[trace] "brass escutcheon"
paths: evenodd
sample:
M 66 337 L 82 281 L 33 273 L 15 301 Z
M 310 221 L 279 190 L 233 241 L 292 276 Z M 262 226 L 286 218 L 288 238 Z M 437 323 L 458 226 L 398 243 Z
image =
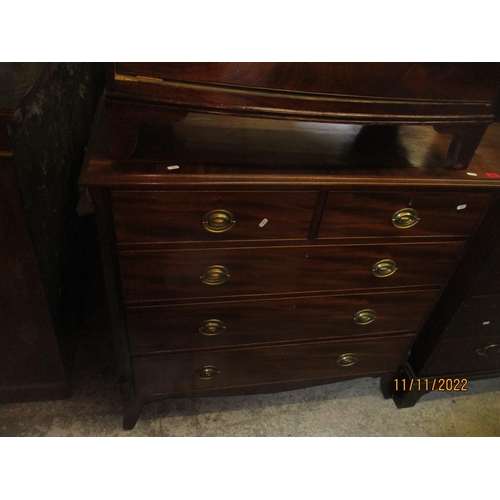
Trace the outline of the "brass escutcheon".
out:
M 336 361 L 339 366 L 345 367 L 350 366 L 358 362 L 358 360 L 357 356 L 353 353 L 346 353 L 338 357 Z
M 226 330 L 226 326 L 221 320 L 217 319 L 210 319 L 202 322 L 199 327 L 199 332 L 204 335 L 209 336 L 214 336 L 218 335 L 222 333 Z
M 390 276 L 395 273 L 397 269 L 395 261 L 388 259 L 384 259 L 375 263 L 372 267 L 372 273 L 377 277 L 381 277 L 381 278 Z
M 207 365 L 197 370 L 196 371 L 196 376 L 201 379 L 203 380 L 207 380 L 215 377 L 219 375 L 220 374 L 220 370 L 215 366 L 211 365 Z
M 418 213 L 415 209 L 411 208 L 404 208 L 394 213 L 391 219 L 393 225 L 400 229 L 404 229 L 409 228 L 417 224 L 420 219 Z
M 208 285 L 219 285 L 227 281 L 230 275 L 228 270 L 225 266 L 218 265 L 207 266 L 200 277 L 202 282 Z
M 483 357 L 487 357 L 493 355 L 500 355 L 500 344 L 491 344 L 483 348 L 477 349 L 476 352 L 479 356 Z
M 355 313 L 354 318 L 353 318 L 355 323 L 359 325 L 367 325 L 373 322 L 376 318 L 376 313 L 374 310 L 370 309 L 364 309 Z
M 207 231 L 215 233 L 221 233 L 229 230 L 235 223 L 234 217 L 232 213 L 228 211 L 224 210 L 213 210 L 205 214 L 202 221 L 204 227 Z

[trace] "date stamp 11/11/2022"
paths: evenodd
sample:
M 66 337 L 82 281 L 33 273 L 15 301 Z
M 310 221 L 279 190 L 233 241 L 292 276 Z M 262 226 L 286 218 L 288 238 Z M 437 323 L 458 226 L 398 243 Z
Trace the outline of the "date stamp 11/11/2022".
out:
M 464 392 L 468 390 L 467 385 L 469 380 L 465 378 L 434 378 L 430 379 L 424 378 L 409 379 L 403 378 L 399 379 L 395 378 L 394 381 L 394 388 L 396 392 L 403 391 L 401 392 L 419 391 L 458 392 Z

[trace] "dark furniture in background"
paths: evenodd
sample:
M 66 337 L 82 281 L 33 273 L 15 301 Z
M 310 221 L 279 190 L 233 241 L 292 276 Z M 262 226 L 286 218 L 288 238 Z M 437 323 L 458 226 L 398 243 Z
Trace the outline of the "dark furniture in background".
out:
M 98 65 L 75 63 L 1 63 L 0 68 L 0 262 L 0 403 L 62 398 L 68 395 L 71 385 L 68 377 L 74 354 L 83 294 L 85 287 L 85 264 L 92 222 L 77 216 L 78 189 L 77 182 L 95 111 L 97 99 L 103 88 L 103 68 Z
M 488 215 L 485 222 L 476 235 L 475 244 L 469 248 L 439 301 L 412 348 L 410 357 L 403 365 L 397 376 L 398 384 L 393 386 L 393 399 L 399 407 L 411 407 L 433 387 L 443 386 L 443 380 L 448 380 L 448 386 L 455 385 L 466 388 L 467 381 L 500 376 L 500 202 L 497 202 Z M 499 136 L 490 145 L 498 149 L 500 142 Z M 416 380 L 420 380 L 420 391 L 416 385 Z M 412 379 L 414 387 L 409 390 Z M 497 157 L 500 162 L 500 151 Z
M 95 206 L 125 409 L 124 428 L 133 428 L 145 403 L 175 396 L 238 394 L 285 390 L 362 376 L 379 376 L 385 397 L 391 396 L 395 373 L 406 360 L 415 339 L 466 252 L 476 247 L 476 236 L 488 231 L 495 218 L 487 215 L 500 197 L 500 167 L 497 160 L 498 125 L 492 125 L 467 171 L 449 167 L 449 138 L 428 125 L 446 124 L 465 149 L 456 150 L 465 166 L 491 118 L 499 65 L 478 66 L 475 74 L 469 65 L 368 65 L 363 69 L 386 76 L 373 99 L 374 86 L 359 77 L 359 65 L 336 72 L 337 65 L 236 63 L 222 64 L 154 64 L 122 63 L 108 66 L 108 86 L 95 126 L 81 181 L 88 188 Z M 344 85 L 343 96 L 334 95 L 324 86 L 335 80 Z M 484 75 L 478 87 L 474 86 L 474 76 Z

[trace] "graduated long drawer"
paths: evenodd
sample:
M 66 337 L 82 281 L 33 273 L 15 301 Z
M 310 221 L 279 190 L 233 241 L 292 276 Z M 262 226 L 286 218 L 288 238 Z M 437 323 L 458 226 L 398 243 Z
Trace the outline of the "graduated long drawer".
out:
M 452 269 L 463 243 L 459 242 L 434 243 L 375 245 L 342 245 L 336 246 L 300 247 L 237 248 L 210 250 L 126 251 L 119 254 L 125 303 L 158 300 L 207 298 L 336 290 L 378 289 L 392 287 L 425 285 L 440 286 Z M 377 277 L 372 270 L 380 263 L 395 267 L 396 271 L 391 276 Z
M 262 385 L 285 382 L 328 379 L 369 375 L 375 376 L 395 370 L 414 338 L 413 334 L 385 338 L 323 342 L 267 347 L 259 347 L 206 352 L 200 351 L 172 354 L 132 357 L 132 367 L 136 394 L 142 396 L 163 394 L 168 395 L 178 395 L 224 388 Z
M 425 314 L 436 298 L 437 291 L 420 291 L 279 299 L 211 302 L 188 305 L 152 306 L 130 307 L 126 309 L 130 349 L 133 354 L 172 350 L 218 348 L 232 346 L 274 342 L 321 339 L 350 336 L 381 334 L 385 332 L 405 332 L 417 330 Z

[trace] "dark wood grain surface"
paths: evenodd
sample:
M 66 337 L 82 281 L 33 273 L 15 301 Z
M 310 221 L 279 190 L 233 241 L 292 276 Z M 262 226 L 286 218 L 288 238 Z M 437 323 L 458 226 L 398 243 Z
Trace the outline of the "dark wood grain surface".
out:
M 359 193 L 339 192 L 330 192 L 318 234 L 318 238 L 331 238 L 338 237 L 353 238 L 365 236 L 417 237 L 422 236 L 441 236 L 450 235 L 467 237 L 475 228 L 479 219 L 485 212 L 492 200 L 492 194 L 485 194 L 461 192 L 400 192 L 396 193 L 378 192 Z M 416 209 L 419 220 L 414 226 L 406 228 L 395 227 L 391 221 L 392 216 L 398 211 L 407 208 Z
M 165 251 L 128 251 L 120 253 L 120 265 L 125 303 L 167 300 L 244 296 L 336 290 L 376 289 L 393 287 L 425 285 L 439 287 L 451 271 L 462 247 L 462 242 L 428 244 L 358 245 L 312 247 L 303 246 L 291 247 L 243 248 Z M 199 279 L 206 267 L 218 264 L 227 268 L 230 278 L 220 285 L 207 285 Z M 399 269 L 391 276 L 379 279 L 372 274 L 372 265 L 383 259 L 393 259 Z
M 192 352 L 179 354 L 146 356 L 131 358 L 138 396 L 143 396 L 161 393 L 177 395 L 210 390 L 218 388 L 268 384 L 285 381 L 293 381 L 316 380 L 347 376 L 353 377 L 368 374 L 372 375 L 389 371 L 402 359 L 413 339 L 412 335 L 402 335 L 393 337 L 285 345 L 274 347 L 260 347 L 219 351 Z M 196 371 L 206 365 L 215 365 L 221 374 L 209 380 L 200 380 L 196 375 Z M 359 361 L 351 366 L 344 367 L 337 364 L 337 357 L 347 353 L 354 353 Z
M 331 63 L 324 62 L 314 63 L 295 62 L 261 63 L 250 62 L 242 63 L 121 63 L 115 63 L 116 73 L 123 74 L 148 76 L 181 82 L 190 82 L 227 85 L 233 87 L 250 87 L 258 89 L 279 90 L 325 94 L 412 99 L 492 100 L 492 92 L 499 83 L 500 72 L 499 65 L 494 63 Z
M 233 240 L 288 239 L 307 239 L 318 193 L 309 191 L 296 192 L 292 191 L 280 192 L 253 191 L 239 192 L 213 191 L 187 192 L 183 191 L 169 192 L 117 191 L 112 193 L 114 221 L 118 243 L 143 243 L 204 241 L 210 242 Z M 208 231 L 202 223 L 206 213 L 221 210 L 229 211 L 234 217 L 235 223 L 226 232 L 216 233 Z
M 361 294 L 357 295 L 238 301 L 234 300 L 184 305 L 143 307 L 128 307 L 126 311 L 131 350 L 132 354 L 141 354 L 167 350 L 210 349 L 232 346 L 276 342 L 285 342 L 355 336 L 364 336 L 389 332 L 415 331 L 438 294 L 436 290 L 404 292 Z M 203 335 L 200 331 L 200 325 L 205 321 L 214 319 L 223 323 L 225 330 L 214 336 Z M 354 317 L 357 312 L 367 309 L 374 311 L 376 318 L 372 323 L 362 325 L 355 323 Z

